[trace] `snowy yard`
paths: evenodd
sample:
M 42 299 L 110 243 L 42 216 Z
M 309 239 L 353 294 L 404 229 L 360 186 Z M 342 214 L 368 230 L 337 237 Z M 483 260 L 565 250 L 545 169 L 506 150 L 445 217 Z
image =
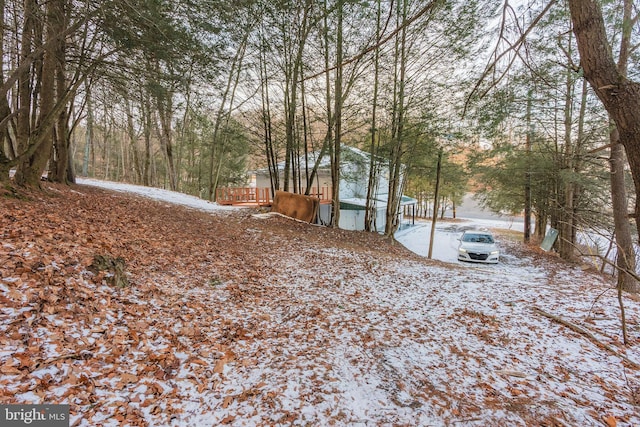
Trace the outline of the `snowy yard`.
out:
M 620 345 L 619 316 L 615 293 L 606 279 L 538 252 L 527 251 L 507 239 L 502 240 L 504 257 L 499 265 L 459 264 L 455 258 L 459 228 L 471 224 L 495 228 L 496 222 L 439 223 L 433 262 L 423 259 L 428 249 L 428 226 L 413 229 L 397 238 L 418 256 L 374 237 L 301 224 L 279 217 L 265 218 L 169 192 L 86 180 L 84 184 L 140 194 L 163 201 L 162 205 L 128 199 L 126 193 L 117 193 L 108 201 L 84 203 L 97 190 L 87 186 L 76 187 L 64 197 L 86 221 L 90 236 L 78 234 L 78 226 L 45 214 L 39 226 L 66 231 L 63 237 L 45 229 L 37 238 L 55 242 L 59 251 L 42 256 L 43 242 L 24 238 L 29 228 L 21 219 L 32 206 L 18 202 L 0 206 L 1 264 L 0 358 L 2 403 L 71 403 L 73 425 L 304 425 L 484 426 L 491 425 L 640 426 L 640 371 L 583 336 L 538 314 L 534 307 L 559 316 L 586 329 L 620 354 L 640 364 L 640 302 L 626 298 L 631 346 Z M 128 253 L 133 285 L 120 291 L 87 273 L 86 265 L 84 248 L 91 245 Z M 125 217 L 127 212 L 151 205 L 155 213 L 143 219 Z M 38 283 L 27 267 L 37 262 L 39 267 Z M 196 209 L 184 212 L 168 202 Z M 178 235 L 184 227 L 194 234 Z

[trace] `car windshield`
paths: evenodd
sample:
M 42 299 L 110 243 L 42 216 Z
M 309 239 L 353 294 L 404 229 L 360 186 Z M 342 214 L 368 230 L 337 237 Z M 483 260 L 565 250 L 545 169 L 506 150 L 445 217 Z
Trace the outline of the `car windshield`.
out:
M 494 240 L 492 236 L 488 234 L 470 233 L 465 233 L 462 238 L 463 243 L 464 242 L 479 243 L 486 243 L 490 244 L 494 243 Z

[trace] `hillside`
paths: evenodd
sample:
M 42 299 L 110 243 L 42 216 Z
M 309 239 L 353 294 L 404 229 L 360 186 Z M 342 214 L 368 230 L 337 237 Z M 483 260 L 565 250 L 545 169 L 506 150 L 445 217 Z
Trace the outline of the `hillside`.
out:
M 46 192 L 28 194 L 22 198 L 0 197 L 0 403 L 70 403 L 72 425 L 377 425 L 595 425 L 640 425 L 640 370 L 585 337 L 541 315 L 534 307 L 561 317 L 585 329 L 618 354 L 640 363 L 640 302 L 626 298 L 631 346 L 621 346 L 616 295 L 607 279 L 516 244 L 508 244 L 505 266 L 462 266 L 425 259 L 376 235 L 312 226 L 276 216 L 255 215 L 253 210 L 220 209 L 212 204 L 209 212 L 168 202 L 182 199 L 167 192 L 165 201 L 83 185 L 68 187 L 46 184 Z

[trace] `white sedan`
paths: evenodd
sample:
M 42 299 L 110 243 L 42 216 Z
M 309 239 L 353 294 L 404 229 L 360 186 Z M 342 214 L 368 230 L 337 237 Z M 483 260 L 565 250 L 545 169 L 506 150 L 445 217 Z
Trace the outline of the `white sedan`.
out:
M 463 261 L 485 263 L 499 263 L 499 249 L 491 232 L 472 230 L 468 230 L 463 233 L 459 240 L 458 253 L 458 260 Z

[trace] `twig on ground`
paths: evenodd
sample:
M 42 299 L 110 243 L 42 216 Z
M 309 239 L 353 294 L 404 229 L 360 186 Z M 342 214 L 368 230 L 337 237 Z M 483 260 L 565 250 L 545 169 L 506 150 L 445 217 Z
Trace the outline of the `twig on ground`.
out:
M 640 364 L 636 363 L 620 353 L 613 347 L 600 341 L 597 337 L 585 329 L 566 320 L 565 320 L 558 316 L 548 313 L 537 307 L 533 307 L 534 311 L 558 323 L 563 325 L 576 332 L 586 337 L 599 347 L 609 352 L 625 361 L 629 365 L 636 370 L 640 370 Z

